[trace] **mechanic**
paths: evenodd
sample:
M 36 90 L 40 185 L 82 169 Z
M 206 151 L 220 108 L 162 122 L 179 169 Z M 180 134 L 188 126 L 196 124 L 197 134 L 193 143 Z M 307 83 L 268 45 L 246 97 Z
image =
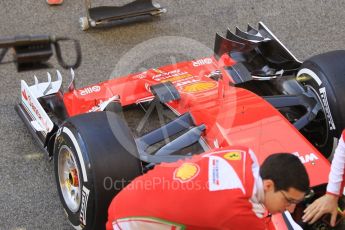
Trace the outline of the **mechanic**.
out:
M 302 216 L 303 221 L 312 224 L 318 220 L 322 216 L 327 213 L 331 213 L 331 226 L 335 226 L 338 209 L 338 198 L 344 193 L 345 178 L 345 131 L 344 129 L 340 138 L 339 143 L 335 151 L 331 166 L 331 170 L 329 175 L 329 179 L 327 187 L 327 191 L 325 195 L 316 200 L 304 210 L 305 213 L 303 217 Z
M 274 228 L 271 221 L 271 214 L 282 212 L 286 210 L 293 211 L 296 204 L 303 200 L 306 192 L 309 188 L 309 179 L 305 167 L 297 157 L 292 154 L 282 153 L 271 155 L 265 160 L 260 168 L 255 155 L 250 149 L 242 147 L 228 149 L 194 156 L 188 160 L 156 166 L 153 170 L 135 179 L 114 198 L 108 210 L 108 221 L 106 225 L 106 230 L 129 229 L 210 229 L 242 229 L 261 230 Z

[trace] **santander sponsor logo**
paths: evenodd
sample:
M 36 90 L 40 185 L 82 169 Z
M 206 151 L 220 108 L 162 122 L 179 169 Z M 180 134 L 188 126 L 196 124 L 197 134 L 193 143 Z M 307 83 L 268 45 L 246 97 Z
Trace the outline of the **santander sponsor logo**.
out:
M 27 101 L 28 101 L 28 97 L 25 90 L 23 90 L 22 93 L 23 99 Z
M 210 58 L 203 58 L 205 59 L 200 59 L 192 62 L 193 66 L 196 67 L 204 65 L 210 64 L 212 63 L 212 59 Z
M 39 111 L 36 107 L 34 103 L 32 102 L 31 97 L 27 94 L 25 90 L 22 91 L 22 96 L 24 100 L 28 103 L 32 110 L 44 126 L 44 129 L 45 127 L 48 131 L 49 128 L 47 123 L 43 118 Z
M 93 93 L 98 92 L 101 90 L 101 87 L 97 85 L 89 87 L 87 87 L 83 89 L 79 90 L 79 94 L 82 96 L 88 95 Z

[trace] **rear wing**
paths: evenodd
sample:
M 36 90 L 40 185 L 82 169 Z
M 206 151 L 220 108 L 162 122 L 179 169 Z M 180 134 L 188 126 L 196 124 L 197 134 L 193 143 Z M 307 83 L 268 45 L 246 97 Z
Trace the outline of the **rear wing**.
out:
M 216 58 L 220 58 L 223 54 L 227 54 L 238 63 L 245 66 L 253 77 L 254 79 L 261 80 L 268 80 L 286 74 L 296 73 L 302 63 L 279 41 L 279 40 L 261 21 L 258 25 L 258 30 L 249 25 L 248 24 L 247 31 L 243 31 L 236 27 L 235 34 L 228 29 L 225 37 L 217 33 L 215 40 L 214 52 Z

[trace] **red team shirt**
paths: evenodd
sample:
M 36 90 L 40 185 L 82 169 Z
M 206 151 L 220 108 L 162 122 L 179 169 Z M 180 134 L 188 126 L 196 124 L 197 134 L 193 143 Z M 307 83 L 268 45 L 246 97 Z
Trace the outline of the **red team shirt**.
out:
M 241 229 L 262 230 L 271 228 L 270 217 L 265 216 L 266 210 L 262 204 L 264 195 L 262 180 L 259 174 L 259 164 L 253 152 L 246 148 L 238 147 L 195 156 L 186 161 L 159 165 L 144 175 L 137 178 L 121 191 L 113 200 L 109 208 L 108 222 L 106 226 L 107 230 L 128 229 L 148 229 L 152 230 L 159 229 L 199 229 Z

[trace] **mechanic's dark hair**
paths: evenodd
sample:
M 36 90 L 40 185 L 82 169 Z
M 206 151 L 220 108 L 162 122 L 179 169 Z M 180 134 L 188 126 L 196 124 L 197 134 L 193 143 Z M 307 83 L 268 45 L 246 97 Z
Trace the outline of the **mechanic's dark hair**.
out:
M 268 156 L 263 163 L 260 168 L 260 175 L 263 180 L 268 179 L 272 180 L 274 182 L 276 191 L 283 190 L 287 191 L 290 187 L 298 190 L 302 192 L 307 192 L 309 189 L 309 178 L 306 170 L 304 166 L 298 157 L 292 154 L 288 153 L 278 153 Z

